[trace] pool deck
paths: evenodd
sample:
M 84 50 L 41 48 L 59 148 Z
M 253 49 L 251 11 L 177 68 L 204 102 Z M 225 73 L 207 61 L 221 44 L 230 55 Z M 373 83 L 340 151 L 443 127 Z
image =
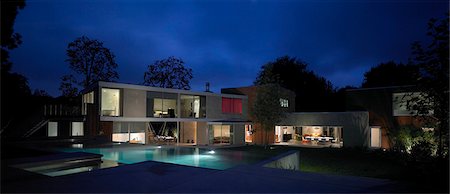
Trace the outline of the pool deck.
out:
M 55 192 L 94 193 L 169 193 L 227 193 L 231 192 L 252 193 L 280 193 L 284 192 L 307 193 L 356 193 L 407 192 L 400 184 L 387 180 L 361 177 L 329 175 L 269 168 L 253 165 L 243 165 L 225 170 L 216 170 L 150 161 L 81 173 L 56 177 L 28 176 L 30 178 L 7 181 L 2 187 L 2 192 L 28 192 L 51 193 Z M 5 174 L 18 173 L 19 169 L 9 168 Z

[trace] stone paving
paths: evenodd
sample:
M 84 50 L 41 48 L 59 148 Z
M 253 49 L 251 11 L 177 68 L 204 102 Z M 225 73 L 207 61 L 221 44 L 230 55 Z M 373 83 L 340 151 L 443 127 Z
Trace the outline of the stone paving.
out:
M 269 168 L 252 165 L 243 165 L 225 170 L 216 170 L 150 161 L 87 172 L 56 177 L 31 176 L 27 172 L 28 178 L 23 179 L 17 178 L 2 183 L 2 192 L 26 192 L 55 193 L 69 192 L 80 193 L 86 192 L 95 193 L 180 193 L 237 193 L 280 193 L 284 192 L 291 193 L 365 193 L 374 192 L 378 193 L 385 192 L 407 192 L 400 184 L 387 180 L 361 177 L 329 175 Z M 6 176 L 10 173 L 18 174 L 22 170 L 7 168 Z

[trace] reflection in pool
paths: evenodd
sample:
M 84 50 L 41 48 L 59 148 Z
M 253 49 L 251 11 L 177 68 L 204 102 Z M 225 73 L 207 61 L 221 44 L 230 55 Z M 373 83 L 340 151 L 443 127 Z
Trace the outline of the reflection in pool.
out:
M 80 151 L 99 154 L 103 155 L 102 160 L 110 160 L 125 164 L 131 164 L 150 160 L 155 161 L 184 165 L 207 168 L 223 170 L 240 164 L 251 164 L 259 161 L 265 158 L 250 154 L 247 152 L 222 149 L 211 150 L 209 149 L 191 148 L 181 147 L 169 147 L 169 148 L 153 146 L 151 147 L 146 146 L 144 147 L 123 147 L 101 148 L 72 148 L 63 150 L 66 152 L 76 152 Z

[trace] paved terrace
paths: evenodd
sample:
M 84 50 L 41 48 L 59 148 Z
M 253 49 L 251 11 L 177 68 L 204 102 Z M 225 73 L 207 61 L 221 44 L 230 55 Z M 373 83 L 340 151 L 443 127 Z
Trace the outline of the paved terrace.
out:
M 147 161 L 140 163 L 125 165 L 113 168 L 101 169 L 89 172 L 55 177 L 48 177 L 31 173 L 16 168 L 7 168 L 6 177 L 15 177 L 5 183 L 2 190 L 6 192 L 32 192 L 51 193 L 72 192 L 109 193 L 113 192 L 124 193 L 138 192 L 143 193 L 163 193 L 174 192 L 178 193 L 219 192 L 271 193 L 290 192 L 324 193 L 337 192 L 341 193 L 354 192 L 359 193 L 378 192 L 405 192 L 404 188 L 394 182 L 386 180 L 360 177 L 328 175 L 268 168 L 252 165 L 243 165 L 225 170 L 216 170 L 156 162 Z

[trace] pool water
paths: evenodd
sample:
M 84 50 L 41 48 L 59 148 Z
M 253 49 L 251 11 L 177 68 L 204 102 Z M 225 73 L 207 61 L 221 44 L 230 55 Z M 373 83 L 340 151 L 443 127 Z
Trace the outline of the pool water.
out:
M 179 147 L 165 147 L 159 148 L 155 146 L 152 147 L 145 146 L 141 147 L 122 147 L 100 148 L 72 148 L 63 150 L 66 152 L 79 152 L 79 151 L 98 154 L 103 154 L 102 160 L 110 160 L 125 164 L 130 164 L 147 161 L 154 161 L 177 164 L 191 166 L 215 169 L 223 170 L 229 168 L 242 164 L 251 164 L 260 161 L 264 158 L 253 155 L 251 153 L 240 151 L 236 151 L 224 149 L 217 149 L 213 151 L 207 149 Z

